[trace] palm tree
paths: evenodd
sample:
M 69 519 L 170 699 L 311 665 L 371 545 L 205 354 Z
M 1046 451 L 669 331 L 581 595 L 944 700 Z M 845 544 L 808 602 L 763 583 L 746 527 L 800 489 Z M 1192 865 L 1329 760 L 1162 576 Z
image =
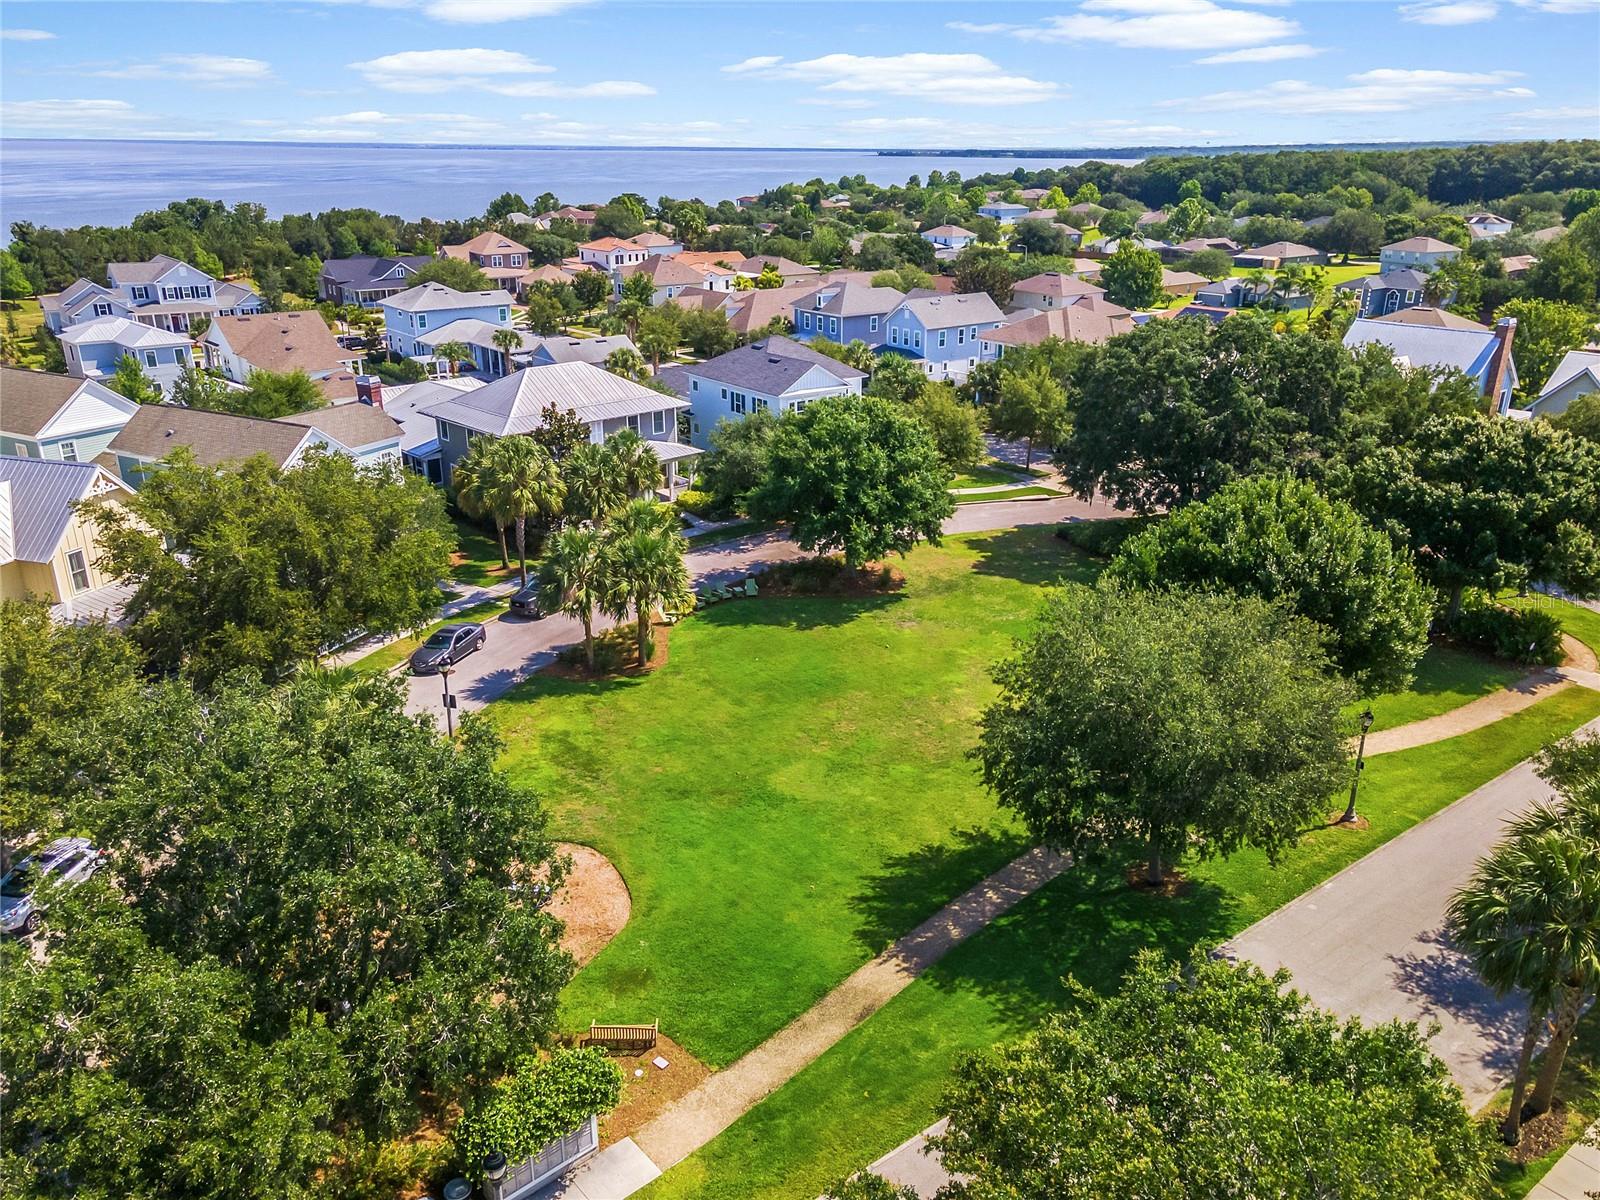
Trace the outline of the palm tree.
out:
M 492 335 L 491 342 L 501 352 L 504 360 L 504 369 L 503 374 L 510 374 L 512 369 L 512 354 L 522 349 L 523 344 L 521 335 L 511 329 L 499 329 Z
M 623 347 L 611 352 L 604 361 L 604 369 L 623 378 L 637 381 L 647 377 L 647 365 L 643 357 L 635 350 L 628 347 Z
M 450 477 L 457 505 L 467 517 L 480 520 L 487 518 L 494 520 L 498 537 L 503 570 L 510 569 L 506 537 L 506 524 L 492 502 L 494 439 L 480 437 L 471 439 L 468 451 L 454 466 Z
M 498 440 L 491 459 L 490 486 L 492 502 L 509 516 L 515 525 L 522 585 L 526 586 L 528 579 L 526 555 L 526 524 L 529 516 L 553 517 L 560 513 L 566 487 L 554 462 L 547 450 L 526 436 L 513 435 Z
M 434 349 L 435 357 L 444 359 L 450 366 L 453 375 L 457 364 L 472 360 L 472 354 L 470 348 L 464 343 L 457 341 L 450 341 L 437 345 Z
M 607 439 L 604 449 L 615 459 L 617 476 L 627 497 L 636 497 L 652 492 L 662 484 L 663 475 L 661 460 L 640 435 L 631 429 L 624 429 Z
M 1448 928 L 1486 983 L 1502 996 L 1523 989 L 1529 994 L 1530 1010 L 1502 1134 L 1507 1144 L 1517 1144 L 1524 1112 L 1535 1116 L 1549 1110 L 1563 1062 L 1585 1002 L 1600 988 L 1600 768 L 1600 742 L 1591 739 L 1558 746 L 1547 753 L 1542 773 L 1563 793 L 1554 804 L 1541 804 L 1509 825 L 1505 839 L 1480 863 L 1468 884 L 1453 899 L 1447 914 Z M 1535 1089 L 1524 1106 L 1532 1056 L 1547 1018 L 1554 1014 L 1550 1041 Z M 1587 778 L 1563 778 L 1554 763 L 1580 761 L 1588 755 Z
M 595 662 L 592 626 L 595 610 L 604 603 L 607 595 L 607 560 L 600 532 L 591 528 L 568 527 L 555 533 L 548 540 L 538 566 L 538 575 L 544 594 L 554 598 L 555 610 L 577 618 L 583 626 L 586 661 L 592 672 Z
M 870 374 L 876 365 L 876 358 L 870 346 L 863 339 L 854 339 L 843 347 L 839 357 L 840 361 L 856 369 Z
M 621 476 L 617 459 L 602 446 L 587 442 L 572 451 L 562 460 L 561 469 L 566 486 L 565 514 L 572 520 L 597 524 L 626 501 L 628 494 Z
M 683 557 L 688 545 L 680 532 L 676 513 L 670 506 L 646 499 L 635 499 L 616 514 L 605 535 L 610 569 L 607 611 L 620 622 L 631 607 L 636 619 L 638 661 L 641 668 L 648 662 L 650 618 L 656 606 L 685 605 L 689 602 L 689 577 Z
M 1242 278 L 1243 283 L 1250 289 L 1250 300 L 1252 304 L 1258 302 L 1262 288 L 1270 286 L 1272 279 L 1271 275 L 1265 270 L 1258 267 L 1247 272 Z

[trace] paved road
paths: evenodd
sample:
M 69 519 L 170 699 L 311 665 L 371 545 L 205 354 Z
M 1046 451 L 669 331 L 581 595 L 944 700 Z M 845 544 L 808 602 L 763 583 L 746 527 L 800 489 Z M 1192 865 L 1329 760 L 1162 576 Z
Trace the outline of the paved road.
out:
M 1489 1100 L 1511 1075 L 1527 1011 L 1522 997 L 1497 998 L 1477 978 L 1466 958 L 1450 945 L 1442 930 L 1448 900 L 1470 875 L 1478 859 L 1500 839 L 1505 821 L 1552 794 L 1526 761 L 1368 855 L 1323 884 L 1252 926 L 1229 944 L 1228 952 L 1271 971 L 1283 966 L 1293 974 L 1293 985 L 1328 1010 L 1376 1022 L 1396 1018 L 1441 1025 L 1431 1043 L 1463 1090 L 1469 1108 L 1476 1110 Z M 1587 732 L 1600 731 L 1598 720 L 1584 727 Z
M 574 618 L 554 616 L 532 621 L 509 614 L 488 622 L 485 648 L 458 664 L 450 679 L 451 690 L 457 697 L 458 711 L 477 709 L 502 695 L 527 676 L 554 661 L 559 650 L 581 640 L 581 626 Z M 694 586 L 715 585 L 746 577 L 770 565 L 804 557 L 804 553 L 781 532 L 766 531 L 691 551 L 685 558 Z M 1107 505 L 1064 498 L 1059 500 L 1002 502 L 962 506 L 945 525 L 946 533 L 957 534 L 1076 520 L 1099 519 L 1119 514 Z M 409 712 L 427 712 L 444 721 L 443 684 L 437 676 L 407 677 Z M 597 617 L 596 632 L 609 627 L 610 622 Z

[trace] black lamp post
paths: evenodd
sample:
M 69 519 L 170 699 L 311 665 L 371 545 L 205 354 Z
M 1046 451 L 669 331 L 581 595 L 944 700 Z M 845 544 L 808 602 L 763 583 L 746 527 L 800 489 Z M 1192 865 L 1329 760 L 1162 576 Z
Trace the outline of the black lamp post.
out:
M 1365 739 L 1375 717 L 1369 706 L 1363 712 L 1360 717 L 1361 732 L 1354 775 L 1347 809 L 1340 819 L 1340 823 L 1354 823 L 1357 818 L 1356 810 L 1357 796 L 1361 774 L 1364 769 L 1364 751 Z
M 507 1169 L 507 1161 L 505 1155 L 497 1150 L 491 1150 L 485 1157 L 483 1161 L 483 1168 L 486 1179 L 497 1182 L 505 1176 Z
M 439 673 L 443 682 L 443 704 L 447 721 L 447 736 L 453 738 L 453 717 L 454 701 L 450 692 L 448 680 L 453 668 L 447 665 L 440 668 Z

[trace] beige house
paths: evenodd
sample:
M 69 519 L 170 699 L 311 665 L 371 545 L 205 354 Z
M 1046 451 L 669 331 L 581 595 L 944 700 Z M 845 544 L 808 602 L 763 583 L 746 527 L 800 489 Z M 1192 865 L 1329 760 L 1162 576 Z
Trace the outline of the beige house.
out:
M 57 619 L 72 620 L 113 614 L 120 609 L 121 590 L 114 580 L 100 569 L 99 531 L 96 523 L 76 510 L 77 503 L 105 496 L 119 503 L 133 491 L 98 464 L 0 456 L 0 597 L 7 599 L 37 598 L 53 605 Z
M 216 317 L 200 342 L 206 368 L 220 371 L 228 380 L 245 385 L 252 369 L 276 373 L 304 371 L 332 403 L 354 400 L 356 367 L 362 354 L 341 347 L 320 313 L 315 310 Z

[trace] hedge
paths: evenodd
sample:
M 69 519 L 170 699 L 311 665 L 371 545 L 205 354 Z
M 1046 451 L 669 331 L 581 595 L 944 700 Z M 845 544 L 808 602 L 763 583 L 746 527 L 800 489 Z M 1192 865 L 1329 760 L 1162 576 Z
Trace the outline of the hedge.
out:
M 485 1156 L 496 1149 L 512 1164 L 535 1155 L 551 1142 L 573 1131 L 591 1116 L 612 1110 L 621 1096 L 622 1070 L 598 1048 L 559 1049 L 547 1058 L 528 1057 L 479 1102 L 470 1106 L 454 1130 L 453 1141 L 457 1160 L 472 1178 L 480 1177 Z

